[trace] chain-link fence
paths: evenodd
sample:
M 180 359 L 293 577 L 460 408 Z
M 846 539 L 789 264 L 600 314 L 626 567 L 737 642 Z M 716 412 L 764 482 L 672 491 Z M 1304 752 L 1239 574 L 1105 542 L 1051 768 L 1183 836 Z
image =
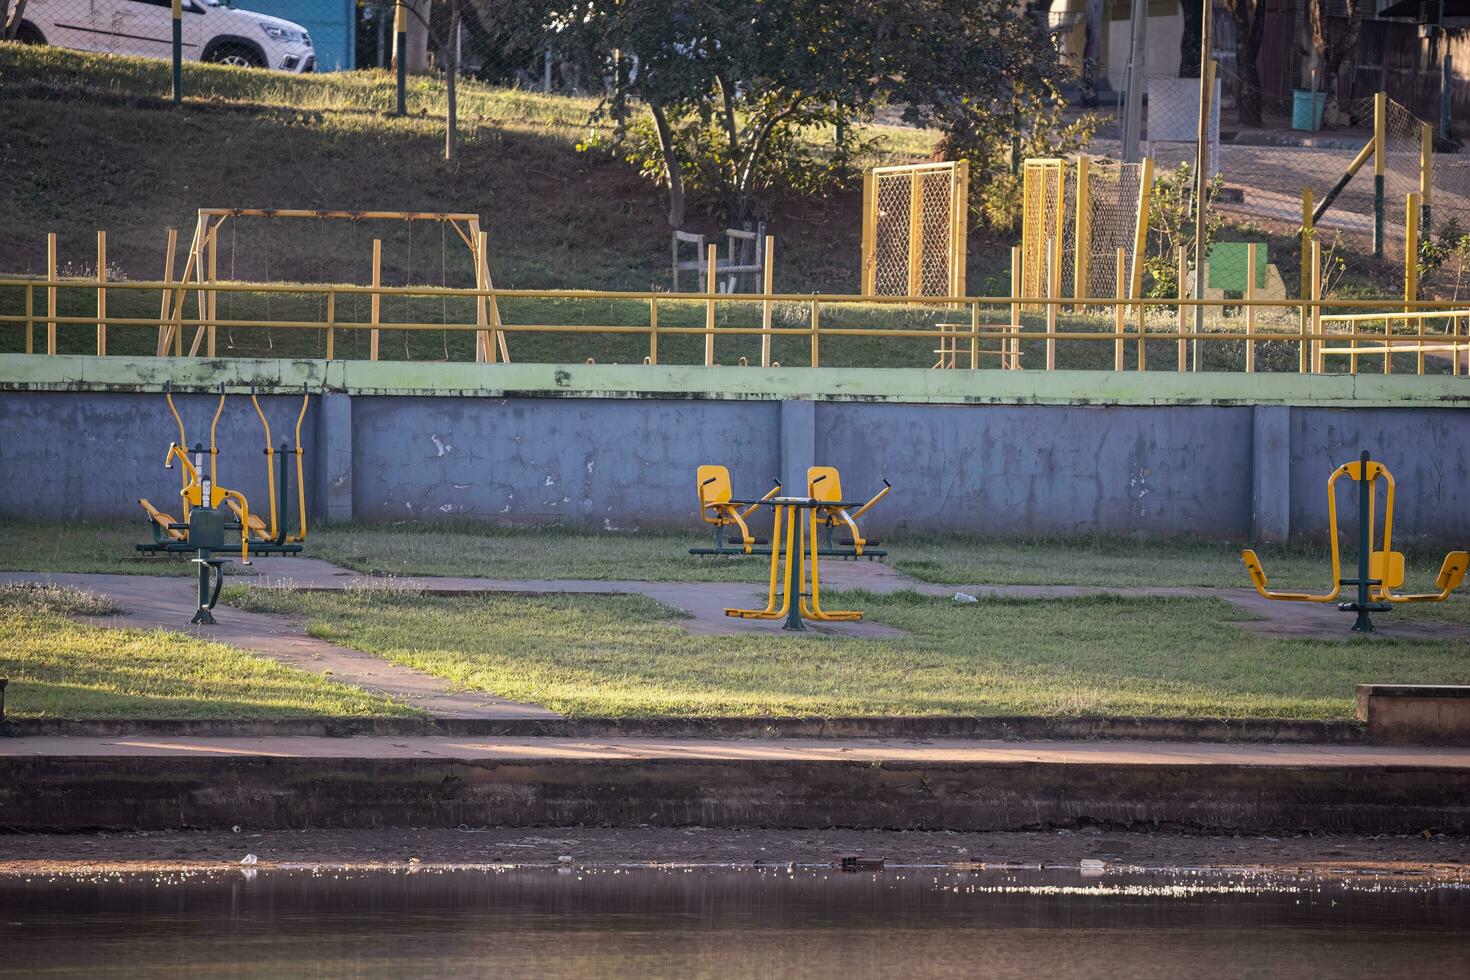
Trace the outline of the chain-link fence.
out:
M 1458 153 L 1435 151 L 1431 126 L 1385 95 L 1372 95 L 1330 103 L 1324 92 L 1299 92 L 1286 101 L 1253 87 L 1223 64 L 1217 66 L 1207 130 L 1205 232 L 1210 242 L 1258 241 L 1279 269 L 1289 297 L 1301 295 L 1306 244 L 1316 240 L 1328 254 L 1325 288 L 1383 295 L 1401 294 L 1408 246 L 1410 195 L 1421 194 L 1418 235 L 1426 239 L 1446 225 L 1458 235 L 1470 213 L 1470 162 Z M 1200 124 L 1200 79 L 1151 78 L 1143 105 L 1137 154 L 1153 159 L 1158 190 L 1150 233 L 1151 280 L 1178 247 L 1192 245 Z M 1115 120 L 1107 119 L 1089 151 L 1118 159 L 1129 153 L 1121 140 L 1127 108 Z M 1324 126 L 1324 112 L 1330 113 L 1332 126 Z
M 938 163 L 873 169 L 865 178 L 863 291 L 867 295 L 957 296 L 965 292 L 966 237 L 968 168 L 962 163 Z

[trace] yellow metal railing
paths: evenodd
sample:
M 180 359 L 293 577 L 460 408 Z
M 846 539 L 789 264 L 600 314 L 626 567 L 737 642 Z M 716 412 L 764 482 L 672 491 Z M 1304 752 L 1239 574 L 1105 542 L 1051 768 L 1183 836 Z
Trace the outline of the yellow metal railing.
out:
M 22 312 L 0 314 L 0 324 L 23 328 L 26 353 L 56 353 L 59 328 L 90 326 L 97 331 L 99 354 L 106 354 L 105 335 L 108 326 L 156 328 L 162 352 L 184 350 L 183 335 L 193 334 L 192 352 L 219 328 L 324 331 L 327 358 L 334 358 L 336 333 L 384 330 L 486 333 L 484 322 L 407 322 L 343 319 L 344 299 L 395 297 L 476 300 L 631 301 L 647 305 L 646 323 L 500 323 L 489 328 L 496 334 L 642 335 L 648 339 L 644 363 L 659 364 L 659 338 L 694 335 L 705 339 L 704 363 L 714 365 L 713 337 L 759 337 L 762 366 L 771 366 L 772 338 L 804 339 L 812 368 L 821 366 L 821 339 L 844 337 L 909 339 L 929 345 L 922 351 L 941 354 L 938 366 L 977 369 L 982 363 L 1021 368 L 1021 341 L 1113 343 L 1117 348 L 1142 341 L 1246 344 L 1245 371 L 1254 371 L 1256 343 L 1283 343 L 1299 347 L 1301 372 L 1322 371 L 1326 355 L 1348 354 L 1353 370 L 1361 354 L 1417 354 L 1417 373 L 1425 373 L 1424 353 L 1450 353 L 1450 373 L 1461 374 L 1461 354 L 1470 353 L 1470 310 L 1437 301 L 1144 298 L 1047 298 L 1007 296 L 898 297 L 837 294 L 756 293 L 752 294 L 456 288 L 224 282 L 199 283 L 120 281 L 0 278 L 0 304 L 18 305 Z M 183 316 L 183 302 L 170 303 L 171 316 L 116 316 L 100 301 L 95 310 L 75 315 L 61 314 L 59 295 L 67 291 L 97 292 L 101 300 L 103 290 L 199 295 L 199 316 Z M 321 315 L 314 319 L 218 318 L 214 296 L 233 292 L 316 298 Z M 841 326 L 823 321 L 822 312 L 835 308 L 899 309 L 934 317 L 931 326 Z M 1058 329 L 1053 314 L 1042 324 L 1017 323 L 1016 311 L 1022 303 L 1064 311 L 1093 310 L 1098 329 Z M 1180 307 L 1238 311 L 1242 329 L 1195 330 L 1181 326 Z M 703 325 L 675 326 L 660 317 L 660 307 L 704 307 Z M 800 306 L 800 324 L 775 325 L 773 304 Z M 750 324 L 717 324 L 717 306 L 750 314 Z M 1371 323 L 1417 323 L 1413 334 L 1371 328 Z M 1258 317 L 1278 313 L 1279 329 L 1262 329 Z M 44 331 L 45 351 L 36 344 L 38 331 Z M 986 312 L 1001 316 L 1001 322 L 986 322 Z M 1116 357 L 1113 367 L 1122 371 L 1126 359 Z
M 1460 374 L 1460 352 L 1470 350 L 1470 309 L 1457 309 L 1411 312 L 1321 315 L 1320 319 L 1325 333 L 1335 340 L 1344 339 L 1343 335 L 1327 330 L 1332 324 L 1345 324 L 1349 326 L 1350 346 L 1339 348 L 1321 347 L 1319 355 L 1348 355 L 1350 373 L 1357 373 L 1360 356 L 1382 355 L 1383 373 L 1393 373 L 1392 355 L 1396 353 L 1412 353 L 1416 355 L 1416 373 L 1425 374 L 1425 353 L 1450 353 L 1451 374 Z M 1377 346 L 1361 347 L 1359 325 L 1368 325 L 1376 322 L 1383 323 L 1382 333 L 1366 335 Z M 1440 334 L 1426 332 L 1426 324 L 1433 320 L 1448 321 Z M 1394 334 L 1394 323 L 1402 324 L 1402 330 L 1409 331 L 1414 324 L 1413 333 L 1401 335 Z M 1465 369 L 1470 373 L 1470 363 Z

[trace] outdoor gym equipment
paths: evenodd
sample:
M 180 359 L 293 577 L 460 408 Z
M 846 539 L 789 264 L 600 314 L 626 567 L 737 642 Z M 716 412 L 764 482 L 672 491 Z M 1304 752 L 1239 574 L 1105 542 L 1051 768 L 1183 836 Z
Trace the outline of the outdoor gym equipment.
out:
M 1327 603 L 1336 602 L 1344 585 L 1356 586 L 1355 601 L 1338 603 L 1339 610 L 1357 613 L 1352 631 L 1371 632 L 1375 629 L 1369 613 L 1387 611 L 1396 603 L 1444 601 L 1461 584 L 1470 565 L 1470 553 L 1455 550 L 1446 556 L 1436 580 L 1437 593 L 1397 595 L 1392 590 L 1402 586 L 1405 576 L 1404 554 L 1391 550 L 1395 483 L 1391 473 L 1383 464 L 1372 461 L 1366 449 L 1358 461 L 1343 464 L 1334 470 L 1327 483 L 1329 530 L 1334 587 L 1325 594 L 1272 591 L 1268 589 L 1268 579 L 1255 552 L 1248 549 L 1242 552 L 1242 559 L 1256 589 L 1265 599 Z M 1341 578 L 1335 485 L 1343 476 L 1359 484 L 1357 578 Z M 1376 484 L 1381 480 L 1386 486 L 1381 549 L 1375 545 Z
M 713 547 L 696 547 L 688 549 L 690 555 L 767 555 L 779 544 L 775 540 L 776 530 L 770 540 L 752 534 L 747 519 L 758 507 L 769 504 L 783 489 L 780 480 L 774 480 L 772 489 L 757 500 L 734 500 L 728 468 L 721 465 L 707 464 L 697 467 L 696 482 L 701 520 L 715 527 Z M 891 484 L 885 479 L 883 490 L 862 506 L 841 501 L 841 477 L 835 467 L 811 467 L 808 471 L 808 496 L 816 500 L 812 519 L 826 527 L 817 550 L 825 557 L 881 559 L 888 552 L 874 547 L 879 541 L 863 538 L 855 520 L 890 492 Z M 834 530 L 840 524 L 849 530 L 849 536 L 834 540 Z M 737 537 L 726 537 L 731 528 L 736 530 Z M 851 514 L 847 507 L 858 507 Z
M 248 565 L 251 552 L 263 555 L 298 555 L 306 535 L 303 469 L 300 430 L 310 396 L 303 390 L 303 401 L 296 425 L 296 446 L 271 447 L 270 428 L 252 390 L 252 398 L 265 430 L 268 483 L 270 494 L 269 524 L 251 512 L 247 498 L 241 492 L 221 486 L 218 481 L 216 428 L 223 411 L 226 393 L 220 385 L 219 399 L 210 427 L 209 448 L 197 442 L 190 451 L 184 424 L 172 398 L 171 384 L 165 384 L 165 397 L 178 429 L 179 441 L 170 443 L 164 465 L 171 470 L 177 463 L 181 472 L 181 521 L 155 507 L 147 498 L 138 499 L 148 516 L 154 540 L 135 546 L 143 554 L 180 554 L 203 549 L 237 555 Z M 296 533 L 290 533 L 277 508 L 286 506 L 288 498 L 287 466 L 283 460 L 278 473 L 275 459 L 276 455 L 295 455 L 300 521 Z M 193 533 L 194 511 L 203 508 L 229 514 L 234 520 L 223 519 L 218 541 L 212 527 L 213 519 L 205 514 L 201 527 L 208 533 L 208 544 L 200 545 Z M 226 546 L 222 536 L 239 534 L 239 544 Z M 202 458 L 209 455 L 207 476 Z
M 891 484 L 886 478 L 882 481 L 884 486 L 878 493 L 851 513 L 846 509 L 856 505 L 842 501 L 842 490 L 840 473 L 834 466 L 812 466 L 807 471 L 808 495 L 820 503 L 811 513 L 812 533 L 815 540 L 817 521 L 821 521 L 824 531 L 823 554 L 856 557 L 881 557 L 887 553 L 867 546 L 881 543 L 876 539 L 866 539 L 862 535 L 855 521 L 891 492 Z M 845 526 L 849 532 L 849 537 L 833 540 L 834 529 L 839 525 Z
M 706 464 L 698 467 L 696 476 L 701 520 L 714 526 L 714 548 L 689 548 L 690 554 L 754 554 L 753 546 L 766 543 L 765 539 L 757 538 L 751 534 L 745 519 L 759 506 L 779 493 L 782 487 L 780 480 L 774 480 L 774 486 L 759 501 L 749 504 L 743 510 L 732 501 L 733 494 L 728 468 L 722 465 Z M 731 526 L 739 529 L 739 542 L 728 541 L 724 535 Z
M 803 619 L 822 621 L 861 621 L 862 612 L 854 610 L 824 610 L 820 605 L 819 549 L 817 531 L 818 510 L 853 507 L 857 503 L 811 497 L 785 497 L 768 495 L 758 500 L 731 500 L 733 506 L 771 506 L 773 510 L 773 529 L 771 538 L 768 601 L 763 609 L 725 608 L 725 615 L 738 618 L 772 620 L 784 619 L 783 630 L 806 631 Z M 806 591 L 807 569 L 810 565 L 811 591 Z
M 309 403 L 309 393 L 303 383 L 303 396 L 295 427 L 295 447 L 283 441 L 278 448 L 273 448 L 270 427 L 252 385 L 251 400 L 260 419 L 265 435 L 265 454 L 267 462 L 267 481 L 270 521 L 268 530 L 264 535 L 268 541 L 278 546 L 290 543 L 303 543 L 307 536 L 307 519 L 304 489 L 304 452 L 301 442 L 301 428 Z M 287 464 L 283 458 L 278 471 L 274 458 L 278 456 L 294 456 L 297 479 L 298 529 L 296 533 L 289 533 L 284 512 L 278 522 L 278 494 L 281 511 L 288 510 L 288 487 Z

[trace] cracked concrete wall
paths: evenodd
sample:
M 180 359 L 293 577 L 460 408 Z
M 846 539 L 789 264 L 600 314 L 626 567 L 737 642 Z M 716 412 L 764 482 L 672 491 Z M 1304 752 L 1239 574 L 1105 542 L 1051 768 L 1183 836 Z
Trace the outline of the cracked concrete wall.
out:
M 869 530 L 960 531 L 999 535 L 1104 533 L 1246 539 L 1323 536 L 1326 526 L 1324 483 L 1331 469 L 1367 446 L 1399 480 L 1395 537 L 1470 544 L 1470 420 L 1461 409 L 1337 409 L 1273 406 L 1159 405 L 1149 406 L 957 405 L 666 398 L 429 397 L 330 393 L 313 397 L 304 431 L 309 501 L 313 516 L 333 520 L 479 520 L 526 524 L 554 522 L 593 528 L 698 527 L 692 474 L 701 462 L 729 465 L 737 493 L 757 495 L 779 474 L 798 483 L 809 461 L 841 467 L 846 496 L 867 499 L 887 475 L 895 489 L 865 520 Z M 177 435 L 163 399 L 157 393 L 0 391 L 0 519 L 51 520 L 138 518 L 139 495 L 167 510 L 177 507 L 178 475 L 161 467 L 165 449 Z M 261 428 L 247 398 L 231 395 L 220 424 L 220 479 L 263 509 L 265 468 Z M 207 395 L 180 395 L 190 440 L 205 439 L 216 400 Z M 299 398 L 262 397 L 278 444 L 294 425 Z
M 161 510 L 179 517 L 179 469 L 166 470 L 163 464 L 169 444 L 178 440 L 178 428 L 161 394 L 37 392 L 0 391 L 0 519 L 63 521 L 145 518 L 136 500 L 143 496 Z M 267 510 L 265 440 L 261 423 L 247 396 L 228 395 L 216 432 L 219 484 L 244 493 L 254 509 Z M 213 395 L 181 394 L 173 396 L 191 447 L 197 442 L 208 445 L 210 424 L 219 398 Z M 284 440 L 294 444 L 294 427 L 301 403 L 300 396 L 260 396 L 276 447 Z M 317 498 L 312 489 L 317 460 L 313 419 L 321 400 L 313 396 L 302 432 L 308 501 Z M 288 484 L 294 514 L 296 487 L 294 463 Z
M 893 492 L 864 519 L 872 529 L 951 530 L 997 535 L 1115 533 L 1161 536 L 1209 531 L 1216 536 L 1244 537 L 1251 523 L 1252 408 L 1244 407 L 1184 406 L 1157 407 L 937 406 L 819 403 L 817 409 L 817 461 L 841 469 L 845 497 L 865 500 L 880 488 L 883 476 L 894 482 Z
M 1292 531 L 1324 539 L 1328 523 L 1325 482 L 1335 466 L 1356 460 L 1364 448 L 1388 467 L 1397 482 L 1393 540 L 1404 542 L 1420 539 L 1465 547 L 1470 541 L 1470 414 L 1454 409 L 1422 409 L 1418 410 L 1293 408 L 1290 432 L 1291 481 L 1290 516 Z M 1356 528 L 1357 499 L 1340 480 L 1338 506 L 1343 529 Z
M 737 495 L 763 493 L 779 470 L 779 402 L 627 399 L 481 399 L 361 396 L 353 398 L 353 510 L 359 520 L 478 519 L 525 523 L 565 522 L 613 530 L 653 525 L 692 527 L 697 514 L 694 472 L 701 463 L 728 465 Z

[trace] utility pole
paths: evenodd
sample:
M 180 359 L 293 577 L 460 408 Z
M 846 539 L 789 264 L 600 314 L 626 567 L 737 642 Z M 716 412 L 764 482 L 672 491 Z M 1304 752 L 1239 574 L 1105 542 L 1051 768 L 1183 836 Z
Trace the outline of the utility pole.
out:
M 1201 0 L 1200 94 L 1195 177 L 1194 268 L 1195 272 L 1194 299 L 1203 299 L 1205 283 L 1205 247 L 1209 178 L 1206 172 L 1210 163 L 1209 140 L 1214 74 L 1214 60 L 1212 56 L 1212 34 L 1213 0 Z M 1204 307 L 1196 304 L 1194 308 L 1194 334 L 1202 334 L 1204 326 Z M 1194 370 L 1199 370 L 1199 343 L 1197 339 L 1194 343 Z
M 1124 162 L 1137 162 L 1141 160 L 1140 145 L 1142 125 L 1142 104 L 1146 81 L 1146 52 L 1147 0 L 1132 0 L 1130 20 L 1130 54 L 1125 72 L 1124 87 L 1125 102 L 1122 129 L 1122 151 Z

